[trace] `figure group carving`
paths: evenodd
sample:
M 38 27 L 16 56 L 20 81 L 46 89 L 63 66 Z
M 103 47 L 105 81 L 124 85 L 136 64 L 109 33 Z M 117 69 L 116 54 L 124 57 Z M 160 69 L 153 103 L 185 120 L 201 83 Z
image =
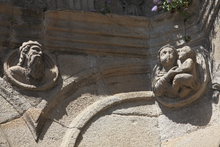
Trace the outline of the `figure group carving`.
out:
M 181 98 L 185 98 L 196 92 L 199 88 L 200 85 L 199 82 L 196 59 L 196 54 L 189 46 L 185 46 L 181 48 L 177 49 L 176 50 L 173 46 L 167 45 L 161 48 L 158 53 L 158 57 L 159 61 L 158 65 L 155 66 L 154 71 L 154 78 L 152 83 L 153 91 L 154 92 L 156 96 L 160 97 Z
M 29 42 L 25 42 L 20 46 L 19 51 L 16 51 L 11 54 L 7 60 L 4 65 L 5 74 L 9 81 L 18 86 L 21 87 L 28 89 L 37 90 L 44 90 L 52 87 L 55 83 L 58 77 L 58 69 L 54 62 L 47 54 L 43 52 L 43 48 L 41 44 L 36 41 L 27 41 Z M 17 61 L 16 58 L 20 59 Z M 15 63 L 16 61 L 19 63 Z

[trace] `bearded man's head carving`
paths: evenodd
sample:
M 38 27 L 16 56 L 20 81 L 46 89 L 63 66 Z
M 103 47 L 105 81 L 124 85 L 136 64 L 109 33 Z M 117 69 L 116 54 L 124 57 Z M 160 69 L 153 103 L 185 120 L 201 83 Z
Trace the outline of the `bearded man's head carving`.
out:
M 48 53 L 46 52 L 43 53 L 43 48 L 41 44 L 39 42 L 35 41 L 29 41 L 25 42 L 20 46 L 18 50 L 15 50 L 11 52 L 7 58 L 7 59 L 4 64 L 4 69 L 5 75 L 8 81 L 9 81 L 13 84 L 22 88 L 32 90 L 45 90 L 51 88 L 55 85 L 59 75 L 58 66 L 57 68 L 56 63 Z
M 9 68 L 9 75 L 10 75 L 18 81 L 23 82 L 21 83 L 29 84 L 38 85 L 44 77 L 45 75 L 45 69 L 44 56 L 42 48 L 42 45 L 36 41 L 26 41 L 28 42 L 24 42 L 19 48 L 19 59 L 18 64 Z
M 24 42 L 21 47 L 20 45 L 19 51 L 20 55 L 19 61 L 17 65 L 22 67 L 26 69 L 26 73 L 25 73 L 28 78 L 31 78 L 36 80 L 40 80 L 44 75 L 44 66 L 42 45 L 36 41 L 27 41 L 29 42 Z

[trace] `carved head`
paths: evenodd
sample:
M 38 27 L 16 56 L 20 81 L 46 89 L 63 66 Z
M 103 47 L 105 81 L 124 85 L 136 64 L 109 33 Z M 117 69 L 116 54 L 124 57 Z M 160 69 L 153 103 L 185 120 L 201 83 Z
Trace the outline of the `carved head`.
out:
M 166 45 L 162 47 L 161 47 L 159 51 L 158 52 L 158 57 L 159 61 L 163 67 L 172 67 L 176 64 L 177 58 L 178 57 L 176 49 L 172 46 L 170 45 Z
M 27 41 L 29 42 L 24 42 L 20 48 L 19 47 L 20 56 L 18 66 L 21 66 L 27 69 L 29 75 L 31 75 L 34 79 L 38 79 L 42 77 L 44 72 L 43 54 L 43 51 L 41 47 L 41 44 L 36 41 Z
M 184 47 L 177 49 L 179 59 L 182 61 L 187 60 L 185 59 L 190 58 L 194 60 L 195 62 L 196 56 L 196 55 L 194 51 L 188 46 L 184 46 Z

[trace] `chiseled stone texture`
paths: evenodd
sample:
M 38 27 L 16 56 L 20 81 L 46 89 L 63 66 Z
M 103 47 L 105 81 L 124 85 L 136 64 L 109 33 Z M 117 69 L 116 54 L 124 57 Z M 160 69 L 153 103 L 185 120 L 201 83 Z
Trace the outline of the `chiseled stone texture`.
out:
M 160 114 L 161 116 L 161 112 L 154 100 L 148 101 L 143 101 L 145 100 L 141 101 L 125 103 L 121 105 L 115 106 L 117 107 L 110 109 L 112 110 L 112 114 L 128 116 L 132 115 L 134 116 L 138 116 L 155 117 L 159 117 Z
M 55 146 L 59 146 L 65 133 L 65 132 L 68 128 L 68 124 L 82 111 L 87 107 L 93 103 L 101 98 L 101 97 L 96 96 L 96 91 L 97 85 L 92 85 L 88 86 L 85 86 L 74 93 L 73 95 L 66 99 L 62 101 L 62 102 L 57 109 L 54 109 L 51 113 L 49 117 L 49 119 L 45 124 L 45 126 L 41 134 L 40 138 L 38 145 L 41 146 L 49 146 L 53 147 Z M 74 98 L 77 97 L 77 99 Z
M 0 110 L 0 123 L 2 123 L 8 121 L 12 119 L 20 116 L 20 114 L 14 109 L 12 105 L 10 105 L 1 95 L 0 97 L 0 107 L 1 105 Z
M 213 54 L 214 65 L 213 72 L 213 83 L 218 83 L 219 85 L 220 81 L 220 71 L 219 67 L 220 63 L 220 20 L 218 19 L 217 18 L 214 24 L 215 27 L 214 28 L 212 31 L 213 31 L 212 34 L 212 41 L 213 47 L 214 49 L 212 50 Z M 220 10 L 218 13 L 218 18 L 220 18 Z
M 78 146 L 81 147 L 87 146 L 94 147 L 116 147 L 114 146 L 123 147 L 123 146 L 130 147 L 147 147 L 145 146 L 151 147 L 155 147 L 160 146 L 160 140 L 159 131 L 157 128 L 157 119 L 140 116 L 124 116 L 116 115 L 112 114 L 114 115 L 107 115 L 100 118 L 91 124 L 84 134 L 83 132 L 82 135 L 82 140 L 79 144 Z
M 0 127 L 0 146 L 3 147 L 10 147 L 10 146 L 9 142 L 8 142 L 6 137 L 3 133 Z
M 163 114 L 158 117 L 160 131 L 161 141 L 165 142 L 167 140 L 177 138 L 203 128 L 207 126 L 208 125 L 212 125 L 219 124 L 220 120 L 219 113 L 220 112 L 219 108 L 219 103 L 217 104 L 212 104 L 211 93 L 212 92 L 209 92 L 206 97 L 202 98 L 202 99 L 197 101 L 193 104 L 187 107 L 186 107 L 179 109 L 168 109 L 162 106 L 160 106 L 162 113 Z
M 102 113 L 93 118 L 90 123 L 87 124 L 83 129 L 78 139 L 77 145 L 80 147 L 88 146 L 95 147 L 101 147 L 105 146 L 107 147 L 111 147 L 115 146 L 120 147 L 126 146 L 127 147 L 155 147 L 160 146 L 160 134 L 158 126 L 158 121 L 157 117 L 161 114 L 159 113 L 157 104 L 153 101 L 139 101 L 135 102 L 128 102 L 117 105 L 109 109 L 104 113 Z
M 34 139 L 33 136 L 29 130 L 29 129 L 25 122 L 22 118 L 19 118 L 3 124 L 1 124 L 1 127 L 7 138 L 9 143 L 10 143 L 10 146 L 15 147 L 28 147 L 32 146 L 33 147 L 37 146 L 37 144 Z
M 158 48 L 168 43 L 176 46 L 183 45 L 184 28 L 186 28 L 192 39 L 191 46 L 198 46 L 205 50 L 210 50 L 202 46 L 208 43 L 203 40 L 208 38 L 204 32 L 209 32 L 205 26 L 212 26 L 211 21 L 201 20 L 195 19 L 196 23 L 183 25 L 182 18 L 177 14 L 167 14 L 152 18 L 121 16 L 109 14 L 107 15 L 77 11 L 48 11 L 44 12 L 24 9 L 18 7 L 1 5 L 0 8 L 1 15 L 1 27 L 2 35 L 0 41 L 2 62 L 8 52 L 18 46 L 24 41 L 31 39 L 44 43 L 46 50 L 50 52 L 55 56 L 60 68 L 61 85 L 46 93 L 36 93 L 36 97 L 31 98 L 35 93 L 22 93 L 24 95 L 15 94 L 10 97 L 4 97 L 9 101 L 16 102 L 13 106 L 22 113 L 31 107 L 37 106 L 40 101 L 39 97 L 48 102 L 46 105 L 49 110 L 41 132 L 39 136 L 39 141 L 36 143 L 32 134 L 25 121 L 21 118 L 14 119 L 17 114 L 10 105 L 6 105 L 6 100 L 0 100 L 0 103 L 6 106 L 0 109 L 9 109 L 0 115 L 7 118 L 4 120 L 9 120 L 8 116 L 13 119 L 1 125 L 2 132 L 0 139 L 0 143 L 17 147 L 33 146 L 42 147 L 46 146 L 59 147 L 64 138 L 65 135 L 71 122 L 92 104 L 115 94 L 126 94 L 130 92 L 147 91 L 151 90 L 151 69 L 156 63 L 156 59 Z M 80 124 L 81 128 L 75 128 L 72 130 L 82 131 L 77 141 L 79 146 L 139 146 L 141 147 L 152 146 L 170 145 L 177 145 L 175 141 L 178 137 L 180 144 L 187 144 L 187 139 L 199 136 L 195 140 L 209 141 L 213 137 L 213 143 L 217 143 L 219 138 L 218 129 L 213 126 L 219 124 L 219 114 L 220 110 L 218 97 L 213 105 L 212 93 L 204 99 L 202 99 L 187 107 L 179 109 L 171 109 L 164 108 L 154 102 L 137 101 L 126 103 L 122 103 L 110 109 L 110 111 L 99 113 L 83 127 L 84 123 Z M 212 1 L 204 0 L 204 6 L 211 6 L 202 9 L 210 15 L 216 13 L 209 13 L 214 6 L 210 5 L 214 2 L 220 4 L 220 1 Z M 195 18 L 207 18 L 206 15 L 196 13 L 191 22 Z M 8 93 L 16 92 L 10 88 Z M 207 137 L 203 137 L 202 134 L 207 132 Z M 203 7 L 192 7 L 196 10 Z M 215 42 L 219 42 L 218 37 Z M 88 110 L 88 114 L 93 114 Z M 217 53 L 215 57 L 219 58 Z
M 198 130 L 189 134 L 184 135 L 180 137 L 163 142 L 162 143 L 161 147 L 199 147 L 219 147 L 220 145 L 220 126 L 218 125 L 212 125 L 214 126 L 209 126 L 205 128 Z

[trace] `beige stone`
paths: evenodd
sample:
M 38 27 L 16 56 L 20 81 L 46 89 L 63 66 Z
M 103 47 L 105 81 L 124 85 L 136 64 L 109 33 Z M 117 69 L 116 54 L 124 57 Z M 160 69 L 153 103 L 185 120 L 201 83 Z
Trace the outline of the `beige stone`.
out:
M 155 147 L 160 146 L 160 141 L 159 132 L 157 128 L 157 120 L 153 118 L 142 117 L 134 116 L 129 116 L 129 117 L 117 115 L 107 115 L 98 119 L 90 125 L 89 124 L 89 128 L 84 131 L 83 132 L 81 137 L 79 137 L 79 147 L 89 146 L 92 147 L 115 147 L 113 146 L 122 147 L 147 147 L 145 146 L 151 147 Z
M 169 140 L 162 142 L 162 147 L 197 147 L 197 146 L 202 147 L 219 147 L 220 143 L 220 126 L 218 125 L 212 125 L 214 126 L 209 126 L 205 128 L 202 128 L 198 130 L 187 134 L 177 138 Z
M 29 130 L 29 129 L 25 122 L 22 118 L 18 118 L 20 119 L 16 119 L 9 122 L 1 125 L 1 127 L 6 136 L 8 141 L 10 144 L 10 146 L 17 147 L 26 147 L 33 146 L 33 147 L 37 146 L 37 143 L 35 141 L 33 136 Z
M 25 1 L 13 1 L 14 3 L 0 4 L 0 48 L 1 63 L 7 60 L 6 55 L 12 50 L 17 48 L 24 42 L 28 40 L 36 40 L 44 45 L 45 52 L 53 56 L 59 68 L 60 75 L 57 86 L 45 92 L 24 90 L 10 84 L 0 78 L 1 112 L 1 121 L 0 145 L 9 145 L 13 147 L 33 146 L 40 147 L 49 146 L 53 147 L 78 146 L 124 146 L 152 146 L 173 145 L 191 145 L 188 141 L 195 137 L 195 143 L 192 139 L 192 145 L 197 146 L 197 142 L 206 143 L 204 138 L 208 137 L 207 146 L 214 146 L 218 139 L 219 133 L 213 132 L 219 128 L 208 129 L 219 125 L 220 112 L 218 92 L 216 87 L 214 95 L 212 89 L 208 89 L 206 96 L 196 94 L 197 102 L 194 98 L 187 101 L 176 101 L 176 99 L 165 101 L 167 105 L 163 106 L 155 100 L 151 89 L 152 69 L 157 62 L 158 49 L 165 44 L 170 44 L 176 48 L 181 48 L 187 45 L 197 52 L 196 56 L 200 69 L 198 73 L 202 75 L 203 80 L 208 79 L 208 75 L 204 74 L 205 69 L 210 68 L 211 76 L 215 70 L 215 82 L 218 82 L 219 28 L 219 9 L 220 1 L 214 0 L 193 1 L 189 9 L 193 16 L 184 23 L 180 13 L 157 13 L 149 17 L 143 17 L 109 14 L 105 15 L 91 12 L 63 10 L 35 9 L 27 9 L 40 6 L 34 3 L 38 1 L 29 1 L 29 6 L 24 9 L 15 3 L 21 3 Z M 59 7 L 66 8 L 63 4 L 70 4 L 67 6 L 80 8 L 93 0 L 62 0 L 49 0 L 52 7 Z M 185 35 L 190 35 L 191 39 L 187 44 L 184 40 Z M 19 58 L 17 53 L 15 60 L 11 60 L 16 66 Z M 180 105 L 185 107 L 173 109 L 165 108 Z M 201 85 L 199 90 L 203 91 L 207 89 L 206 85 Z M 212 69 L 212 62 L 216 63 L 216 69 Z M 0 70 L 2 76 L 4 70 Z M 207 133 L 206 137 L 201 136 Z M 208 142 L 213 139 L 210 145 Z M 184 64 L 185 59 L 180 65 Z M 87 10 L 88 6 L 83 8 Z
M 19 55 L 17 55 L 17 52 L 13 51 L 4 64 L 4 68 L 5 76 L 7 77 L 8 81 L 17 86 L 24 89 L 35 90 L 47 90 L 53 87 L 55 84 L 58 78 L 59 73 L 56 64 L 50 56 L 45 53 L 43 55 L 43 51 L 41 43 L 40 45 L 37 41 L 29 41 L 23 43 L 21 47 L 20 45 L 19 51 Z M 15 62 L 18 61 L 18 63 Z
M 204 92 L 206 91 L 207 85 L 210 79 L 209 75 L 209 71 L 207 59 L 205 59 L 205 54 L 201 52 L 195 52 L 191 47 L 187 46 L 177 49 L 170 45 L 165 45 L 159 49 L 158 54 L 158 62 L 155 66 L 153 70 L 152 88 L 154 92 L 156 97 L 158 97 L 158 101 L 162 104 L 169 107 L 182 107 L 189 104 L 203 96 Z

